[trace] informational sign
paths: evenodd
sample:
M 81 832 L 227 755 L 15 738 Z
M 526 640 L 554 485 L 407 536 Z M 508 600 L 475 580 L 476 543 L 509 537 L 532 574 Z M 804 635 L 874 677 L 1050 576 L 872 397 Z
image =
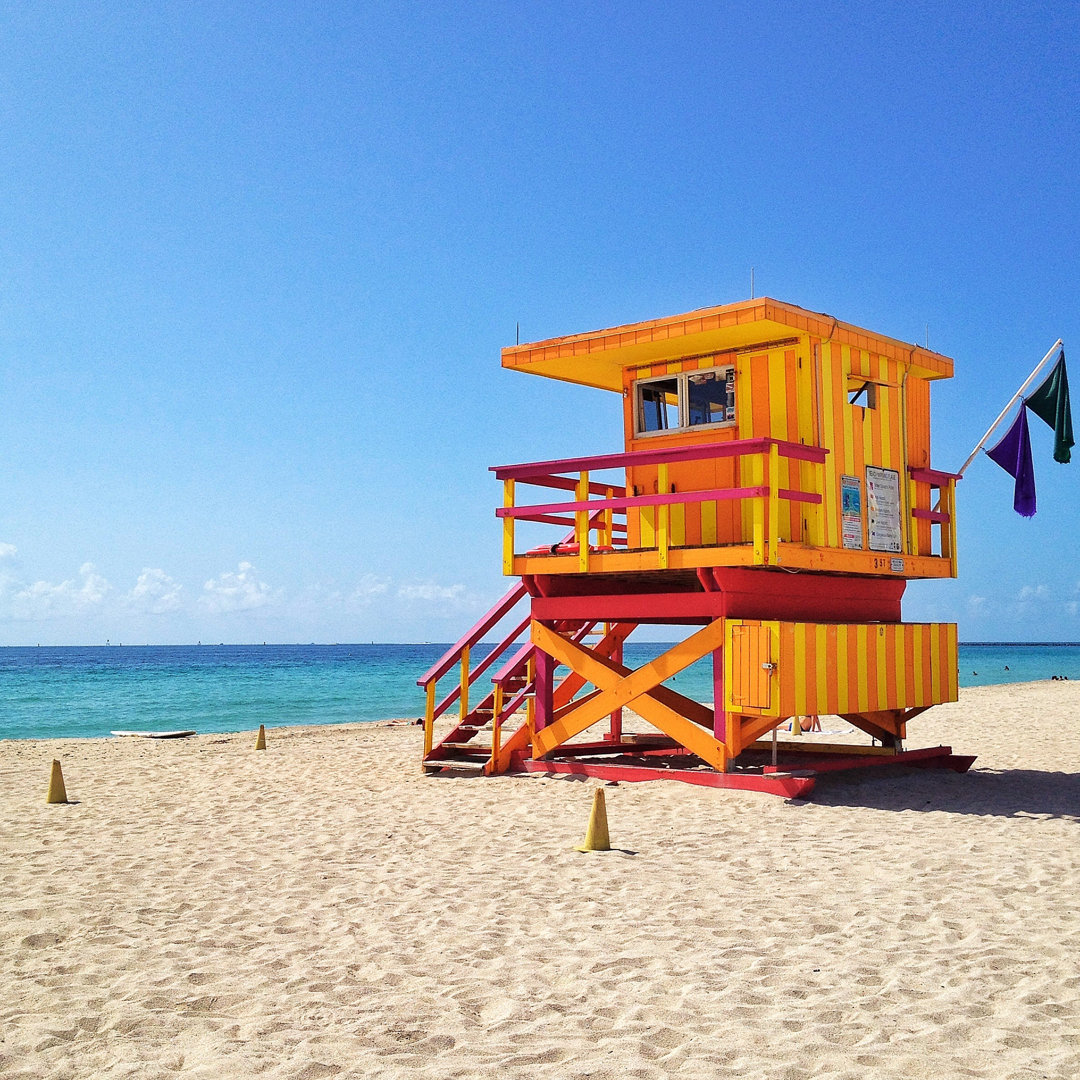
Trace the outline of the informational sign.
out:
M 899 471 L 867 466 L 866 471 L 869 550 L 893 553 L 902 553 L 902 528 Z
M 842 542 L 844 548 L 863 549 L 862 484 L 858 477 L 842 475 L 841 480 Z

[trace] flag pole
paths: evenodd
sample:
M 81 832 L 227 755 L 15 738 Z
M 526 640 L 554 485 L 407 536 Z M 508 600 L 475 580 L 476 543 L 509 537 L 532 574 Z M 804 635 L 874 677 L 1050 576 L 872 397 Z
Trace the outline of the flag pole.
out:
M 961 477 L 1016 402 L 1022 398 L 1025 392 L 1033 382 L 1054 354 L 1063 348 L 1063 341 L 1059 338 L 1046 354 L 995 420 L 957 472 L 957 476 Z

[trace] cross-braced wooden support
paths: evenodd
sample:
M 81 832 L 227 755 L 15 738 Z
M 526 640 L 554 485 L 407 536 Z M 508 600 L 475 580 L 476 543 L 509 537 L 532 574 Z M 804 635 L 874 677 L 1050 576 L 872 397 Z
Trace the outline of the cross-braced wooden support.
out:
M 717 619 L 636 671 L 566 638 L 536 620 L 531 627 L 532 640 L 542 654 L 570 668 L 574 675 L 598 688 L 593 692 L 556 709 L 551 694 L 538 686 L 536 725 L 533 741 L 533 758 L 543 758 L 618 709 L 630 707 L 649 723 L 720 772 L 726 769 L 728 748 L 713 734 L 714 711 L 661 684 L 723 645 L 724 621 Z M 552 665 L 544 664 L 544 675 L 550 680 Z
M 532 689 L 536 708 L 547 714 L 564 708 L 586 684 L 586 678 L 572 670 L 556 687 L 553 683 L 553 669 L 551 657 L 542 652 L 537 652 L 533 660 L 535 674 Z M 530 718 L 507 739 L 496 747 L 491 761 L 484 771 L 489 775 L 507 772 L 517 755 L 527 751 L 532 744 L 536 721 Z M 637 625 L 633 623 L 617 623 L 610 625 L 592 652 L 599 657 L 621 657 L 623 643 Z M 614 710 L 610 717 L 609 741 L 616 741 L 621 733 L 621 710 Z
M 940 700 L 955 700 L 955 631 L 950 627 L 913 624 L 821 624 L 717 618 L 635 671 L 618 661 L 616 651 L 633 626 L 621 623 L 597 647 L 590 648 L 547 620 L 532 619 L 531 636 L 536 652 L 536 709 L 530 756 L 537 761 L 606 750 L 597 743 L 570 742 L 604 718 L 629 706 L 657 730 L 660 743 L 645 748 L 639 740 L 616 740 L 613 727 L 606 740 L 636 756 L 691 754 L 719 772 L 730 771 L 747 750 L 760 748 L 759 740 L 793 716 L 815 713 L 835 713 L 874 738 L 887 752 L 902 752 L 908 720 Z M 714 708 L 684 696 L 663 683 L 697 661 L 712 656 Z M 553 673 L 561 663 L 571 672 L 556 688 Z M 587 684 L 596 689 L 575 698 Z M 523 738 L 513 748 L 524 750 L 528 745 Z M 952 671 L 951 677 L 938 677 L 941 670 Z

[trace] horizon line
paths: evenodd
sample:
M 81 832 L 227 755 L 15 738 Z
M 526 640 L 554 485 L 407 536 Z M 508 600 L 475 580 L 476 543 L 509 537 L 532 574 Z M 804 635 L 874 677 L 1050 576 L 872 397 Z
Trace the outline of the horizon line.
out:
M 283 641 L 243 642 L 216 642 L 159 643 L 149 642 L 136 643 L 107 642 L 89 643 L 14 644 L 0 645 L 0 649 L 75 648 L 206 648 L 319 647 L 400 646 L 444 646 L 451 647 L 456 643 L 448 641 L 394 641 L 316 642 Z M 1000 640 L 981 640 L 977 641 L 959 641 L 957 645 L 967 647 L 992 647 L 996 646 L 1025 647 L 1080 647 L 1080 641 L 1058 640 L 1032 641 Z M 627 641 L 632 645 L 661 645 L 679 643 L 675 641 L 652 640 L 648 641 Z M 490 641 L 482 641 L 478 644 L 498 644 Z

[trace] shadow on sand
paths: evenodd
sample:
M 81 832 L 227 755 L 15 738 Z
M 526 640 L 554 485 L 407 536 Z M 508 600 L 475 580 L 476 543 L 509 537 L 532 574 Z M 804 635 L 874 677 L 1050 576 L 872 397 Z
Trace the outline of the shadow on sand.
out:
M 942 812 L 982 816 L 1012 817 L 1021 816 L 1058 818 L 1080 820 L 1080 774 L 1029 770 L 981 770 L 976 767 L 964 774 L 932 769 L 897 768 L 824 774 L 819 777 L 811 798 L 814 803 L 832 806 L 858 806 L 891 811 Z

